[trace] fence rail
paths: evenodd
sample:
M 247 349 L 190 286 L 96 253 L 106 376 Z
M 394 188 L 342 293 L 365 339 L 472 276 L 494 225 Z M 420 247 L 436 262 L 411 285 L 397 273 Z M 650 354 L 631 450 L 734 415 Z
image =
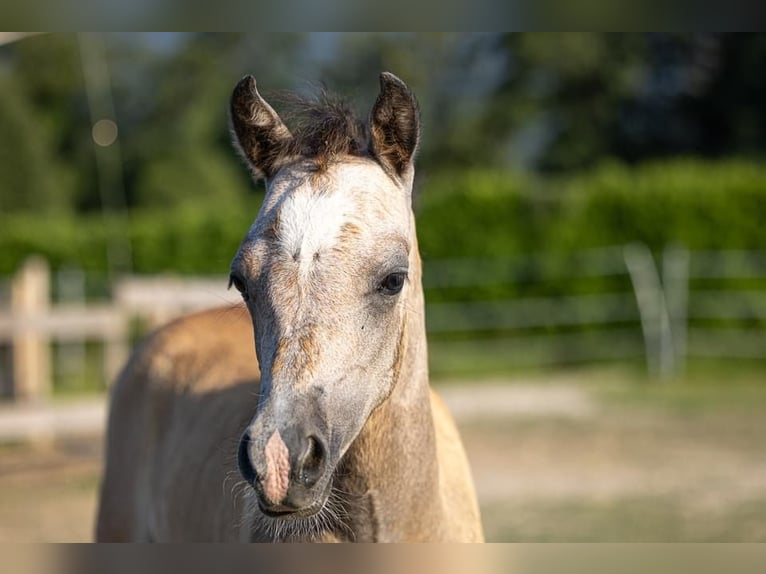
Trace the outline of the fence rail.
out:
M 650 376 L 665 379 L 684 372 L 687 358 L 766 359 L 766 251 L 691 251 L 671 245 L 656 258 L 642 243 L 558 255 L 542 254 L 499 259 L 427 261 L 424 283 L 427 289 L 474 288 L 503 285 L 512 286 L 511 292 L 545 291 L 548 285 L 591 278 L 608 278 L 625 287 L 620 291 L 544 297 L 521 295 L 499 300 L 437 301 L 426 306 L 432 351 L 438 355 L 437 369 L 461 368 L 457 356 L 470 357 L 475 365 L 482 361 L 491 368 L 516 365 L 541 365 L 559 362 L 584 362 L 644 356 Z M 472 341 L 438 340 L 455 333 L 475 335 Z
M 528 297 L 512 301 L 492 301 L 441 303 L 433 303 L 427 306 L 427 321 L 429 333 L 436 333 L 461 331 L 502 330 L 536 327 L 548 327 L 619 323 L 639 319 L 639 312 L 631 293 L 607 293 L 605 294 L 553 297 L 548 298 Z
M 101 374 L 104 381 L 112 380 L 127 357 L 131 340 L 131 324 L 137 320 L 148 330 L 183 314 L 200 309 L 237 302 L 237 295 L 227 291 L 225 280 L 202 278 L 184 280 L 174 277 L 125 277 L 112 285 L 112 299 L 107 302 L 85 302 L 82 274 L 67 270 L 56 279 L 64 279 L 66 284 L 57 286 L 57 291 L 67 299 L 81 299 L 77 302 L 52 303 L 51 299 L 52 283 L 47 263 L 39 258 L 31 258 L 8 283 L 10 287 L 3 290 L 11 293 L 4 308 L 0 306 L 0 350 L 6 346 L 7 352 L 0 352 L 0 387 L 5 395 L 18 401 L 44 401 L 53 391 L 52 344 L 61 345 L 82 364 L 84 360 L 83 344 L 92 340 L 103 346 Z
M 637 244 L 561 254 L 533 254 L 511 258 L 426 261 L 424 279 L 428 333 L 440 373 L 483 362 L 489 368 L 645 358 L 649 375 L 663 379 L 683 372 L 688 357 L 710 357 L 732 359 L 766 359 L 766 251 L 692 251 L 670 246 L 657 258 L 643 245 Z M 190 311 L 239 301 L 222 278 L 126 277 L 111 285 L 110 301 L 86 302 L 83 273 L 70 270 L 51 275 L 44 261 L 31 258 L 6 285 L 0 284 L 0 382 L 16 400 L 40 400 L 52 392 L 51 344 L 72 345 L 77 356 L 77 346 L 95 340 L 104 346 L 102 377 L 110 381 L 128 354 L 132 325 L 137 319 L 148 329 Z M 614 288 L 605 292 L 576 294 L 576 289 L 560 295 L 562 283 L 607 277 Z M 56 291 L 63 302 L 51 302 L 51 291 Z M 459 301 L 443 296 L 452 290 L 458 293 Z M 493 297 L 481 298 L 495 287 L 500 288 Z M 541 296 L 552 285 L 558 285 L 551 295 Z

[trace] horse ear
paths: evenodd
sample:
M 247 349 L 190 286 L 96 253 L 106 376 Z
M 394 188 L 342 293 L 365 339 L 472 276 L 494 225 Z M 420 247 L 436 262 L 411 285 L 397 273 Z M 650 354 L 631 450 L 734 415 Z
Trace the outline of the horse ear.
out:
M 274 174 L 287 149 L 287 145 L 292 137 L 288 129 L 271 106 L 265 101 L 257 91 L 255 77 L 248 75 L 238 82 L 232 93 L 230 104 L 230 119 L 234 134 L 234 142 L 257 176 L 269 177 Z
M 370 123 L 370 150 L 382 165 L 391 170 L 398 176 L 403 176 L 412 166 L 412 161 L 418 145 L 420 128 L 419 108 L 415 97 L 404 82 L 391 73 L 383 72 L 380 76 L 380 92 L 371 112 Z

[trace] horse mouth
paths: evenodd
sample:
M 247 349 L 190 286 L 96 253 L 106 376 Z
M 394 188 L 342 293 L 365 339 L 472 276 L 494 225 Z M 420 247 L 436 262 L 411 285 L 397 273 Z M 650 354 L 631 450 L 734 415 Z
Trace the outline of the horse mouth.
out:
M 316 501 L 310 505 L 302 508 L 294 509 L 289 509 L 282 507 L 278 509 L 270 508 L 265 507 L 260 500 L 258 501 L 259 511 L 269 518 L 286 520 L 308 518 L 320 512 L 325 505 L 326 499 L 323 498 Z

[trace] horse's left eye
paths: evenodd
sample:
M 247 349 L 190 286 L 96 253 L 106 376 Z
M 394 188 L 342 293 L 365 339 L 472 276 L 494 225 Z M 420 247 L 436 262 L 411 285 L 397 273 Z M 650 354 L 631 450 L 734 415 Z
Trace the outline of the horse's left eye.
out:
M 386 276 L 379 287 L 380 292 L 387 295 L 396 295 L 402 290 L 407 274 L 403 272 L 395 272 L 397 273 L 392 273 Z
M 247 286 L 245 281 L 239 275 L 235 274 L 230 275 L 229 287 L 234 286 L 241 294 L 244 300 L 247 301 L 249 297 L 248 296 Z

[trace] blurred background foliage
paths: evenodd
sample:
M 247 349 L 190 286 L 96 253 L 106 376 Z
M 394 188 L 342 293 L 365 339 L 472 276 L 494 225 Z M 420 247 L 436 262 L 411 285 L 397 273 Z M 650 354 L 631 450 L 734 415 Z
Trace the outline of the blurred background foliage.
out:
M 419 162 L 418 208 L 423 255 L 427 258 L 496 255 L 610 245 L 639 240 L 657 249 L 671 241 L 698 248 L 763 248 L 759 223 L 766 214 L 766 172 L 761 164 L 766 144 L 766 36 L 747 34 L 213 34 L 109 34 L 101 37 L 120 145 L 99 149 L 91 139 L 92 106 L 83 71 L 90 43 L 73 34 L 37 35 L 0 46 L 0 244 L 0 273 L 12 273 L 28 253 L 43 253 L 55 267 L 76 266 L 95 271 L 108 269 L 108 243 L 117 234 L 127 235 L 132 253 L 128 272 L 225 273 L 231 256 L 257 210 L 263 187 L 252 182 L 230 145 L 226 114 L 228 94 L 239 77 L 253 72 L 263 92 L 293 90 L 310 94 L 313 80 L 347 96 L 365 116 L 377 92 L 377 73 L 391 69 L 409 83 L 421 101 L 424 130 Z M 120 186 L 103 179 L 103 165 L 117 166 Z M 108 201 L 110 192 L 122 194 L 120 201 Z
M 766 34 L 197 34 L 42 34 L 17 38 L 0 33 L 0 307 L 12 299 L 9 279 L 32 253 L 50 261 L 54 307 L 107 306 L 119 273 L 214 275 L 223 289 L 232 257 L 264 197 L 231 147 L 226 114 L 230 91 L 241 76 L 254 73 L 265 96 L 284 90 L 309 94 L 315 81 L 347 96 L 365 117 L 378 91 L 378 73 L 389 69 L 410 84 L 421 102 L 423 127 L 415 200 L 420 248 L 424 258 L 430 369 L 433 379 L 474 384 L 480 375 L 491 375 L 492 386 L 469 391 L 491 407 L 459 420 L 477 482 L 488 540 L 527 541 L 761 541 L 766 539 L 766 469 L 763 463 L 766 334 Z M 44 425 L 44 452 L 0 451 L 0 540 L 90 539 L 102 448 L 63 441 L 52 448 Z M 54 396 L 63 397 L 107 389 L 105 341 L 67 338 L 50 345 Z M 663 333 L 661 313 L 641 311 L 627 266 L 627 245 L 636 241 L 650 248 L 671 325 Z M 683 385 L 647 385 L 669 348 L 676 361 L 672 372 Z M 0 399 L 10 385 L 14 356 L 7 341 L 0 341 Z M 103 148 L 95 142 L 94 122 L 114 121 L 118 138 Z M 673 252 L 687 254 L 685 281 L 672 281 Z M 149 328 L 147 316 L 131 318 L 130 339 Z M 518 385 L 518 394 L 496 395 L 494 382 Z

